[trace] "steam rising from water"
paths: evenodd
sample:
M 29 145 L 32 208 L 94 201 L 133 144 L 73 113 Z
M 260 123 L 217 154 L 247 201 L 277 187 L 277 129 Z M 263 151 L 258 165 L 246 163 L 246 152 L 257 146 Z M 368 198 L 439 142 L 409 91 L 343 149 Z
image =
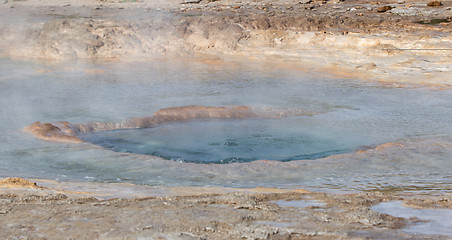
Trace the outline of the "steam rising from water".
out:
M 194 105 L 192 106 L 177 107 L 161 109 L 151 116 L 147 117 L 129 119 L 120 123 L 113 123 L 93 122 L 82 124 L 73 124 L 63 121 L 52 123 L 46 123 L 36 122 L 24 128 L 24 131 L 28 132 L 41 139 L 62 142 L 84 142 L 76 136 L 81 133 L 86 133 L 102 131 L 107 131 L 123 129 L 143 128 L 147 128 L 166 123 L 177 122 L 196 119 L 233 119 L 260 118 L 276 118 L 293 115 L 312 115 L 312 113 L 308 113 L 301 110 L 279 110 L 268 108 L 253 109 L 249 107 L 245 106 L 211 107 L 199 106 Z
M 0 123 L 0 176 L 15 176 L 73 181 L 125 182 L 143 184 L 173 186 L 205 186 L 254 187 L 259 186 L 293 188 L 359 189 L 452 192 L 452 178 L 450 174 L 452 149 L 452 117 L 452 91 L 426 88 L 395 88 L 357 81 L 314 76 L 293 70 L 278 69 L 264 63 L 240 62 L 221 65 L 208 65 L 198 62 L 157 61 L 153 62 L 113 63 L 80 62 L 70 63 L 30 63 L 0 59 Z M 298 120 L 297 129 L 319 139 L 335 138 L 348 149 L 358 146 L 366 146 L 362 152 L 330 156 L 324 159 L 285 162 L 269 161 L 258 161 L 236 164 L 196 164 L 165 160 L 157 157 L 115 152 L 88 144 L 77 144 L 57 143 L 38 140 L 20 130 L 36 120 L 51 124 L 46 127 L 64 129 L 64 125 L 74 126 L 78 123 L 100 122 L 119 123 L 173 106 L 185 105 L 237 106 L 259 106 L 269 106 L 273 109 L 303 109 L 303 113 L 313 113 L 311 117 L 256 118 L 283 123 L 279 127 L 293 129 L 286 121 Z M 142 131 L 163 129 L 175 123 L 161 125 Z M 388 144 L 375 148 L 371 147 L 388 141 L 400 144 Z M 74 136 L 82 137 L 75 127 Z M 253 121 L 252 118 L 237 121 Z
M 209 163 L 227 163 L 248 162 L 265 159 L 270 160 L 287 161 L 305 159 L 316 159 L 328 156 L 352 151 L 356 143 L 347 143 L 334 136 L 322 136 L 306 130 L 302 125 L 306 117 L 297 116 L 284 118 L 272 119 L 257 118 L 249 119 L 209 119 L 166 124 L 146 129 L 123 130 L 102 132 L 79 135 L 82 140 L 99 145 L 114 151 L 160 156 L 164 158 L 182 162 Z

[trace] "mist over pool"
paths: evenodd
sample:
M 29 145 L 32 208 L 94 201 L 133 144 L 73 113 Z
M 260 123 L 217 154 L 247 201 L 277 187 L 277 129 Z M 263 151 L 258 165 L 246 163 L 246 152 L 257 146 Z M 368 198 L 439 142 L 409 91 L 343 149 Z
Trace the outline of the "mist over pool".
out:
M 425 87 L 399 88 L 351 79 L 340 79 L 301 71 L 276 68 L 262 62 L 232 61 L 226 64 L 212 65 L 197 61 L 166 60 L 145 62 L 109 63 L 76 61 L 59 63 L 25 62 L 0 59 L 0 106 L 2 110 L 0 131 L 1 175 L 74 181 L 118 182 L 152 185 L 175 186 L 275 187 L 290 188 L 296 187 L 351 190 L 380 189 L 406 189 L 416 191 L 451 191 L 452 175 L 447 171 L 451 167 L 452 102 L 452 91 Z M 167 124 L 151 128 L 89 133 L 81 137 L 89 143 L 70 144 L 39 140 L 22 131 L 23 127 L 37 121 L 46 122 L 67 121 L 71 123 L 102 122 L 119 122 L 129 118 L 149 116 L 160 109 L 187 105 L 222 106 L 238 105 L 306 111 L 316 113 L 311 116 L 296 116 L 276 119 L 200 120 Z M 383 153 L 368 151 L 367 155 L 356 153 L 389 142 L 402 143 L 409 147 Z M 270 140 L 262 145 L 256 144 L 264 140 Z

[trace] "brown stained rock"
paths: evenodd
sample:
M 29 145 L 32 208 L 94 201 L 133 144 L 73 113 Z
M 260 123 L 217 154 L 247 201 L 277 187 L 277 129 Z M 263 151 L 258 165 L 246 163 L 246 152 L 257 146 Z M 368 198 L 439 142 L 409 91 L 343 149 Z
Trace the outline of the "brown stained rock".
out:
M 75 136 L 75 133 L 71 127 L 70 123 L 64 121 L 53 123 L 42 123 L 38 121 L 24 128 L 24 131 L 29 133 L 40 139 L 52 141 L 63 142 L 79 143 L 83 142 L 81 139 Z
M 80 143 L 84 141 L 77 136 L 78 133 L 83 133 L 99 131 L 104 131 L 135 128 L 145 128 L 160 124 L 190 120 L 195 119 L 241 119 L 262 117 L 263 118 L 278 118 L 293 115 L 302 115 L 309 116 L 313 114 L 305 111 L 288 111 L 280 109 L 268 109 L 254 110 L 246 106 L 236 106 L 216 107 L 208 106 L 192 105 L 190 106 L 174 107 L 161 109 L 151 116 L 131 119 L 119 123 L 99 122 L 93 122 L 82 124 L 74 124 L 64 121 L 49 123 L 36 122 L 24 128 L 24 131 L 29 133 L 40 139 L 59 142 Z
M 432 1 L 428 3 L 427 2 L 427 6 L 432 7 L 440 6 L 443 4 L 439 1 Z
M 255 23 L 255 28 L 259 30 L 266 30 L 270 28 L 271 28 L 271 26 L 268 18 L 264 16 L 262 16 L 258 18 Z
M 197 4 L 201 3 L 202 0 L 193 0 L 195 1 L 189 1 L 183 2 L 180 4 Z
M 372 70 L 376 68 L 378 66 L 374 63 L 367 63 L 360 65 L 356 66 L 357 69 L 359 69 Z
M 16 177 L 12 177 L 10 178 L 5 178 L 7 179 L 0 180 L 0 187 L 9 188 L 32 188 L 36 189 L 40 188 L 35 182 L 31 182 L 25 179 Z
M 393 8 L 390 6 L 385 6 L 377 8 L 377 12 L 381 12 L 379 13 L 384 12 L 391 10 Z

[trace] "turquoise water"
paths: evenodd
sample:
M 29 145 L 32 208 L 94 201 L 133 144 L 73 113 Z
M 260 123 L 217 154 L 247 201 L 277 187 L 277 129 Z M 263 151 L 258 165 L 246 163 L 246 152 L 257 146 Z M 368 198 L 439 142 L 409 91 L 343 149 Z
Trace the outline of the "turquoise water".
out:
M 0 177 L 14 176 L 72 181 L 123 182 L 149 185 L 253 187 L 261 186 L 364 190 L 369 189 L 422 189 L 426 191 L 452 191 L 450 136 L 452 132 L 452 91 L 427 88 L 394 88 L 357 80 L 330 78 L 320 75 L 292 70 L 274 68 L 269 63 L 235 60 L 223 65 L 211 65 L 194 61 L 164 60 L 144 62 L 114 63 L 88 62 L 84 61 L 51 63 L 14 61 L 7 59 L 0 59 L 0 74 Z M 142 130 L 125 130 L 90 134 L 82 137 L 100 145 L 57 143 L 39 140 L 22 131 L 23 127 L 34 122 L 68 121 L 72 123 L 84 123 L 92 121 L 119 122 L 129 118 L 149 116 L 161 108 L 186 105 L 204 105 L 211 106 L 240 105 L 281 108 L 320 113 L 315 115 L 263 120 L 199 121 L 169 124 Z M 316 158 L 373 147 L 383 142 L 421 141 L 421 145 L 390 154 L 356 155 L 326 162 Z M 194 163 L 248 162 L 256 159 L 289 161 L 278 165 L 271 162 L 243 164 L 190 164 Z M 159 155 L 170 160 L 160 160 L 148 155 L 135 155 L 128 152 Z
M 256 160 L 270 160 L 287 161 L 305 159 L 316 159 L 340 153 L 352 152 L 354 147 L 359 146 L 358 135 L 343 142 L 341 135 L 331 133 L 331 136 L 322 135 L 305 127 L 304 122 L 310 121 L 309 117 L 292 117 L 287 119 L 213 120 L 196 120 L 180 123 L 172 123 L 145 129 L 122 130 L 85 134 L 82 139 L 114 151 L 153 155 L 176 161 L 200 163 L 221 163 L 250 162 Z

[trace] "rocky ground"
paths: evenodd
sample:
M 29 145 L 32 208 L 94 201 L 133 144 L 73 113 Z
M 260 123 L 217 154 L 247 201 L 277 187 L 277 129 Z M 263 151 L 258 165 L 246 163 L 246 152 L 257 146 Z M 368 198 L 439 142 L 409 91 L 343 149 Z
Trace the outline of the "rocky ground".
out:
M 397 1 L 335 0 L 328 1 L 306 0 L 297 1 L 243 0 L 121 0 L 117 1 L 65 0 L 27 0 L 23 1 L 3 0 L 0 4 L 0 57 L 53 60 L 88 59 L 115 61 L 161 57 L 195 57 L 221 64 L 223 59 L 235 57 L 274 62 L 274 67 L 296 68 L 305 71 L 318 71 L 335 76 L 356 78 L 399 86 L 421 85 L 444 89 L 451 87 L 452 55 L 452 2 L 430 3 L 426 1 L 401 0 Z M 386 201 L 400 200 L 407 206 L 418 208 L 452 208 L 450 195 L 423 195 L 400 191 L 376 191 L 347 194 L 316 193 L 303 190 L 260 189 L 158 188 L 118 185 L 88 186 L 75 190 L 72 183 L 56 183 L 41 181 L 37 185 L 22 179 L 5 179 L 0 182 L 0 239 L 125 239 L 133 238 L 154 239 L 405 239 L 447 239 L 447 236 L 406 233 L 403 228 L 423 221 L 415 218 L 400 218 L 374 211 L 370 207 Z M 295 207 L 286 207 L 276 204 L 278 200 L 290 201 L 301 200 L 306 205 Z
M 85 1 L 68 0 L 63 2 L 54 0 L 40 1 L 29 0 L 25 1 L 6 1 L 0 8 L 0 47 L 3 56 L 18 58 L 33 58 L 57 60 L 86 58 L 93 59 L 143 59 L 161 56 L 196 56 L 201 58 L 207 55 L 223 58 L 232 56 L 257 59 L 282 58 L 296 68 L 327 72 L 342 77 L 350 77 L 401 85 L 418 84 L 448 87 L 451 83 L 449 75 L 452 69 L 452 38 L 451 30 L 452 2 L 447 0 L 430 7 L 427 1 L 389 1 L 340 0 L 322 1 L 313 0 L 257 1 L 204 0 L 188 1 L 179 0 L 159 1 L 155 0 Z
M 16 178 L 0 180 L 0 238 L 7 239 L 138 239 L 370 239 L 447 239 L 447 236 L 414 234 L 402 231 L 403 227 L 423 221 L 416 218 L 405 219 L 374 211 L 370 207 L 386 201 L 401 200 L 408 206 L 418 208 L 452 208 L 452 196 L 411 196 L 407 194 L 376 192 L 348 194 L 332 194 L 311 192 L 304 190 L 288 190 L 259 188 L 255 189 L 205 189 L 201 192 L 194 189 L 166 189 L 166 196 L 134 197 L 132 193 L 128 198 L 113 198 L 105 199 L 93 192 L 76 192 L 39 186 L 24 179 Z M 55 187 L 55 183 L 47 184 Z

